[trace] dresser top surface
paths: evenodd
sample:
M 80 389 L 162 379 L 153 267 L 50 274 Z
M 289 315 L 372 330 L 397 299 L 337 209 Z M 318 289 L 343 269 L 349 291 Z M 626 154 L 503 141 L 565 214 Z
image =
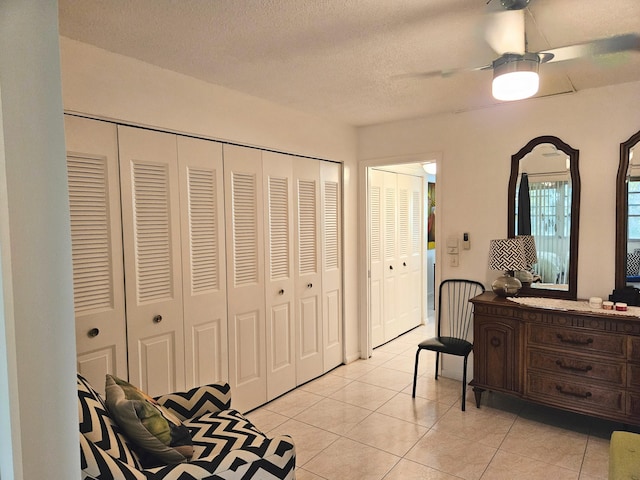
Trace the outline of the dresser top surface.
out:
M 544 306 L 545 299 L 530 298 L 534 303 L 539 301 L 541 305 L 519 303 L 508 298 L 499 296 L 492 292 L 488 291 L 471 299 L 471 303 L 518 309 L 533 310 L 539 312 L 543 312 L 605 318 L 609 318 L 613 320 L 624 320 L 634 322 L 640 322 L 640 308 L 636 307 L 629 307 L 629 311 L 625 312 L 621 312 L 599 309 L 589 308 L 587 300 L 578 300 L 574 301 L 553 299 L 548 299 L 548 306 Z M 530 297 L 523 297 L 524 303 Z

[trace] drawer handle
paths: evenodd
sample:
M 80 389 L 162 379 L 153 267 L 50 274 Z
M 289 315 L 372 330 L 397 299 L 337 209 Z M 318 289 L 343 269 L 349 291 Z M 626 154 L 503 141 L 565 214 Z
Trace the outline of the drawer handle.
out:
M 494 336 L 494 337 L 491 338 L 490 342 L 491 346 L 495 347 L 499 347 L 501 344 L 501 342 L 499 338 Z
M 558 392 L 563 394 L 580 398 L 588 398 L 592 396 L 592 393 L 590 392 L 581 393 L 569 391 L 565 391 L 561 385 L 556 385 L 556 389 Z
M 98 336 L 100 332 L 98 328 L 91 328 L 87 333 L 88 337 L 90 338 L 94 338 Z
M 153 322 L 157 324 L 158 323 L 162 322 L 163 318 L 161 315 L 157 315 L 153 317 Z
M 565 338 L 564 337 L 563 335 L 558 333 L 557 338 L 563 343 L 567 343 L 577 345 L 589 345 L 593 343 L 593 338 L 588 338 L 585 340 L 577 340 Z
M 563 369 L 574 371 L 583 372 L 587 372 L 591 371 L 593 367 L 590 365 L 588 365 L 584 367 L 580 367 L 568 365 L 566 365 L 560 360 L 556 360 L 556 365 Z

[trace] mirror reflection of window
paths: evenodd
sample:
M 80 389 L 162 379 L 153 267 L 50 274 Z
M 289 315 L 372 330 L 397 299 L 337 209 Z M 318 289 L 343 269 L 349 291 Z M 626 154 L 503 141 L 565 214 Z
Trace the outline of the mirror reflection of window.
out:
M 631 284 L 640 284 L 640 176 L 631 176 L 628 180 L 628 196 L 627 200 L 628 210 L 628 229 L 627 252 L 627 282 Z

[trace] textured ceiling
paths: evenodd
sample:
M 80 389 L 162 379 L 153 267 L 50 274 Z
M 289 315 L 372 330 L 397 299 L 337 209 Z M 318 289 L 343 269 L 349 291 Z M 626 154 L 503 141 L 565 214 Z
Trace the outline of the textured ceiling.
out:
M 438 76 L 426 78 L 404 76 L 409 73 L 486 65 L 498 56 L 484 41 L 487 0 L 59 0 L 60 35 L 296 109 L 357 126 L 479 108 L 499 103 L 491 97 L 491 71 L 470 72 L 443 78 Z M 528 51 L 537 51 L 625 33 L 640 33 L 640 0 L 533 0 L 525 12 Z M 640 80 L 640 52 L 635 51 L 591 60 L 576 60 L 542 65 L 539 97 L 618 83 Z

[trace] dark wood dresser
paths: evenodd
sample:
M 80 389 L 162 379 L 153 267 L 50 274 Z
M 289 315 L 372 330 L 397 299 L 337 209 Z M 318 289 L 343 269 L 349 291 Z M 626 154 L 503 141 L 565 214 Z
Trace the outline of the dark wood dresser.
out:
M 556 310 L 522 305 L 487 292 L 471 300 L 474 305 L 474 378 L 471 382 L 479 408 L 482 392 L 486 390 L 511 394 L 534 402 L 580 413 L 640 426 L 640 318 L 588 311 Z

